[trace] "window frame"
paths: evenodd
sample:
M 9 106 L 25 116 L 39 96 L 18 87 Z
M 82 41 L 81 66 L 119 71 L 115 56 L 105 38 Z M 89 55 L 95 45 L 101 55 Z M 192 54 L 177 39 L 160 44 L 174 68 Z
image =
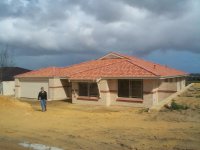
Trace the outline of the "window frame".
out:
M 118 79 L 118 97 L 124 98 L 139 99 L 143 99 L 144 95 L 142 94 L 144 94 L 143 89 L 143 79 Z M 120 82 L 124 80 L 128 80 L 128 97 L 123 96 L 123 94 L 120 94 L 119 90 L 120 92 Z M 133 93 L 134 93 L 133 90 L 134 88 L 132 86 L 133 83 L 130 83 L 135 81 L 140 81 L 140 92 L 142 93 L 138 94 L 141 96 L 134 96 Z
M 100 94 L 99 93 L 98 84 L 95 82 L 79 82 L 78 85 L 78 95 L 81 97 L 99 97 Z M 82 84 L 86 84 L 87 88 L 86 91 L 87 89 L 87 94 L 81 95 L 80 92 L 81 94 L 80 89 L 80 85 Z M 97 84 L 95 85 L 97 88 L 97 95 L 93 96 L 95 95 L 92 96 L 90 91 L 92 90 L 90 88 L 92 84 Z

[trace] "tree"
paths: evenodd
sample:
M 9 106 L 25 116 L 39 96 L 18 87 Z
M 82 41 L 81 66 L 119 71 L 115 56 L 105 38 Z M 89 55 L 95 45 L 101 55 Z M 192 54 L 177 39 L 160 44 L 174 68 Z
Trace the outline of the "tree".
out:
M 8 50 L 8 46 L 6 46 L 6 47 L 1 49 L 0 52 L 0 70 L 1 68 L 0 73 L 0 82 L 4 81 L 3 80 L 3 76 L 6 69 L 6 67 L 10 67 L 14 66 L 14 62 L 12 56 L 12 54 L 11 56 Z

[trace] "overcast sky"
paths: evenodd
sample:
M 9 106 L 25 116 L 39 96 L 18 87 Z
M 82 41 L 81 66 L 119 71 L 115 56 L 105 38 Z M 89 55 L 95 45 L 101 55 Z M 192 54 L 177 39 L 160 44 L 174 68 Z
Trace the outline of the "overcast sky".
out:
M 130 55 L 134 55 L 159 63 L 190 72 L 200 72 L 200 0 L 0 0 L 0 48 L 2 49 L 7 46 L 10 52 L 14 57 L 16 66 L 24 67 L 30 69 L 36 69 L 48 66 L 65 66 L 87 60 L 91 59 L 95 59 L 112 51 Z

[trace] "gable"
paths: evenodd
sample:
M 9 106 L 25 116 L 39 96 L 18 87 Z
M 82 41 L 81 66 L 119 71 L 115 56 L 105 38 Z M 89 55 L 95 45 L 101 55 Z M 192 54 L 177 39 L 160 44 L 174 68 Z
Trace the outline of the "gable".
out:
M 111 59 L 121 59 L 125 58 L 117 54 L 113 53 L 110 53 L 106 55 L 98 59 L 98 60 Z

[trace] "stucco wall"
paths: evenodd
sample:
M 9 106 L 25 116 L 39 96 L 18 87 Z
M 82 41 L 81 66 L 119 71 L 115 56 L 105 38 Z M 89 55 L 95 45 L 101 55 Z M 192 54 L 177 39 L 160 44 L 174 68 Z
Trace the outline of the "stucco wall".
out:
M 15 97 L 19 97 L 17 98 L 23 97 L 23 93 L 21 92 L 26 92 L 26 98 L 37 98 L 37 95 L 40 90 L 40 87 L 44 87 L 48 94 L 48 100 L 61 100 L 70 98 L 71 95 L 67 93 L 69 93 L 68 83 L 69 83 L 67 79 L 53 78 L 19 78 L 21 79 L 16 78 L 15 81 Z M 22 83 L 24 87 L 25 86 L 26 90 L 22 89 Z M 26 85 L 24 84 L 25 82 L 26 84 Z
M 15 97 L 20 98 L 20 91 L 21 93 L 20 88 L 20 82 L 18 78 L 15 78 Z
M 144 80 L 143 81 L 143 92 L 144 106 L 147 107 L 151 107 L 153 105 L 158 103 L 158 91 L 157 93 L 158 88 L 159 80 L 155 79 L 146 79 Z
M 107 105 L 106 101 L 107 97 L 107 94 L 101 93 L 100 94 L 98 98 L 96 99 L 92 99 L 92 98 L 90 99 L 86 97 L 80 96 L 79 97 L 79 93 L 78 95 L 79 91 L 78 82 L 72 82 L 72 103 L 79 104 L 86 104 L 101 105 Z M 107 84 L 105 80 L 105 82 L 103 81 L 104 82 L 99 82 L 97 83 L 99 88 L 99 92 L 100 91 L 107 88 Z
M 185 87 L 185 78 L 183 77 L 179 77 L 179 78 L 163 79 L 159 81 L 158 96 L 158 100 L 161 101 L 168 97 L 174 93 L 178 91 L 179 91 Z
M 72 98 L 72 103 L 83 104 L 105 105 L 103 106 L 118 105 L 131 106 L 140 107 L 150 107 L 155 104 L 162 100 L 184 87 L 185 87 L 185 82 L 184 78 L 182 78 L 170 80 L 172 82 L 166 82 L 166 80 L 148 79 L 144 79 L 143 82 L 143 102 L 133 102 L 117 101 L 118 97 L 118 79 L 101 80 L 97 82 L 99 91 L 99 97 L 95 99 L 80 98 L 79 94 L 78 96 L 79 91 L 78 86 L 78 82 L 73 82 L 69 83 L 67 79 L 53 78 L 45 78 L 40 79 L 36 78 L 22 79 L 17 79 L 16 77 L 15 82 L 15 96 L 17 97 L 21 97 L 21 86 L 20 84 L 25 81 L 31 82 L 38 81 L 42 81 L 46 80 L 48 83 L 48 89 L 44 89 L 48 92 L 48 99 L 53 100 L 58 100 Z M 27 87 L 29 90 L 31 94 L 34 89 L 34 87 Z M 39 89 L 37 89 L 37 92 L 39 92 Z M 70 87 L 71 84 L 71 89 Z
M 132 102 L 117 101 L 118 95 L 118 80 L 112 79 L 108 80 L 101 80 L 98 82 L 97 82 L 100 94 L 99 98 L 95 101 L 87 100 L 88 99 L 82 100 L 78 100 L 79 95 L 78 94 L 79 89 L 78 88 L 78 82 L 73 82 L 72 85 L 72 103 L 81 104 L 88 104 L 103 105 L 107 106 L 114 105 L 133 106 L 138 107 L 149 107 L 153 105 L 153 97 L 156 102 L 157 102 L 157 93 L 154 93 L 157 87 L 157 80 L 144 80 L 143 84 L 143 88 L 144 94 L 143 101 L 142 103 Z
M 122 105 L 126 106 L 143 107 L 149 107 L 153 105 L 153 103 L 155 103 L 157 102 L 157 94 L 156 90 L 157 86 L 157 80 L 149 80 L 145 79 L 147 80 L 143 80 L 143 102 L 141 103 L 134 102 L 130 102 L 116 101 L 116 100 L 118 97 L 118 80 L 113 80 L 109 82 L 110 87 L 114 88 L 114 91 L 117 91 L 115 92 L 111 92 L 111 105 Z M 154 102 L 152 101 L 154 100 Z
M 2 84 L 3 87 L 2 88 L 3 92 L 1 93 L 4 95 L 14 95 L 15 91 L 15 82 L 13 81 L 3 81 Z
M 38 94 L 38 91 L 39 93 L 41 87 L 44 87 L 45 91 L 49 94 L 48 82 L 48 78 L 22 78 L 18 79 L 15 79 L 15 96 L 21 98 L 19 97 L 30 98 L 37 98 Z M 49 95 L 48 96 L 49 98 Z
M 71 98 L 67 90 L 68 86 L 69 83 L 67 79 L 54 78 L 50 78 L 49 81 L 49 87 L 50 99 L 53 100 L 60 100 L 67 99 Z

